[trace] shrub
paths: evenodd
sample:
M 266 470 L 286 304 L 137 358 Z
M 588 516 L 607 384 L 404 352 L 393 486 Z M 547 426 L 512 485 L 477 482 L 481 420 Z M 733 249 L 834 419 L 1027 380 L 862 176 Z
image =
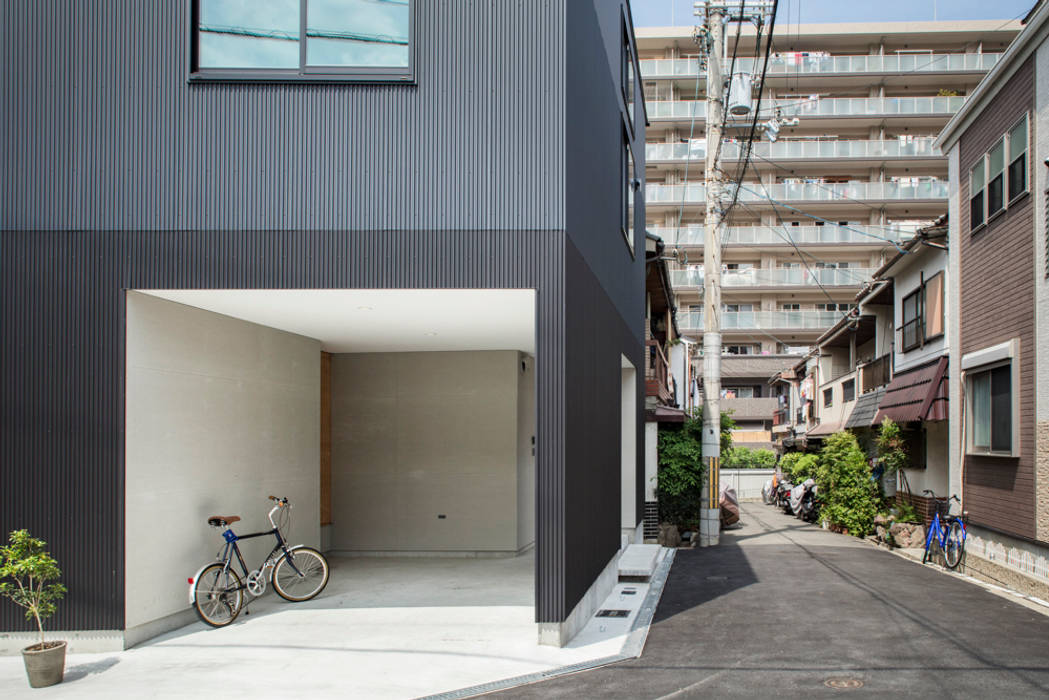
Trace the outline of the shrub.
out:
M 780 467 L 783 474 L 791 483 L 798 484 L 810 478 L 815 478 L 815 474 L 819 459 L 818 455 L 811 453 L 795 452 L 791 452 L 784 455 L 780 460 Z
M 702 410 L 697 410 L 678 428 L 668 428 L 660 431 L 658 437 L 658 458 L 657 491 L 660 521 L 673 523 L 681 529 L 695 530 L 698 526 L 700 511 L 702 507 L 702 489 L 706 469 L 702 459 Z M 736 425 L 726 413 L 721 414 L 721 449 L 723 453 L 731 448 L 731 429 Z
M 885 473 L 891 474 L 909 466 L 909 458 L 907 453 L 906 442 L 898 425 L 886 416 L 879 429 L 875 442 L 877 463 L 881 466 Z
M 25 609 L 26 620 L 35 620 L 40 634 L 40 649 L 45 648 L 44 635 L 42 621 L 55 613 L 57 601 L 66 593 L 66 588 L 56 580 L 62 576 L 57 563 L 46 550 L 46 542 L 32 537 L 25 529 L 11 532 L 9 536 L 9 544 L 0 548 L 0 595 L 10 598 L 14 603 Z
M 731 447 L 723 455 L 721 464 L 722 468 L 733 469 L 773 469 L 776 464 L 776 455 L 773 451 L 766 449 L 752 449 L 744 447 Z
M 878 490 L 872 479 L 869 465 L 853 434 L 845 431 L 829 436 L 820 454 L 815 477 L 823 505 L 820 517 L 856 536 L 865 536 L 871 529 L 878 510 Z

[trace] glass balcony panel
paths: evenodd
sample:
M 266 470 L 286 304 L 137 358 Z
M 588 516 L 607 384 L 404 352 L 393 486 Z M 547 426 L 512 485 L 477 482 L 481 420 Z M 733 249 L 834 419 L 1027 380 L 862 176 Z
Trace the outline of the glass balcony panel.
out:
M 828 328 L 841 319 L 841 313 L 834 311 L 824 311 L 807 310 L 799 311 L 722 312 L 721 317 L 721 327 L 726 330 L 749 329 L 781 330 L 790 329 L 817 329 Z M 678 314 L 678 326 L 684 330 L 700 331 L 704 329 L 704 312 L 686 312 Z

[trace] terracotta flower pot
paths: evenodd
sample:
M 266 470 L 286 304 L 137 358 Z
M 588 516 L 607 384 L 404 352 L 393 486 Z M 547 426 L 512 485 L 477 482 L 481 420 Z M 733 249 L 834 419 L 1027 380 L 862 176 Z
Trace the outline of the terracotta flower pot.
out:
M 67 643 L 63 641 L 45 643 L 41 649 L 39 644 L 28 647 L 22 650 L 23 657 L 30 686 L 34 688 L 48 687 L 62 682 L 64 674 L 64 668 Z

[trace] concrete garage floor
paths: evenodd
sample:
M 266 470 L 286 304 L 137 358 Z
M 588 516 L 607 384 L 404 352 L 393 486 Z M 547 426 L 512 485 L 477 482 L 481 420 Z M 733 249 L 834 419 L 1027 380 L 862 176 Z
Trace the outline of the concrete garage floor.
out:
M 123 652 L 69 655 L 65 682 L 53 688 L 30 690 L 20 657 L 0 657 L 0 697 L 81 698 L 145 697 L 168 698 L 208 697 L 217 691 L 223 698 L 318 697 L 413 698 L 538 672 L 618 654 L 625 639 L 625 634 L 581 635 L 574 646 L 562 649 L 539 646 L 533 614 L 534 556 L 530 554 L 511 559 L 421 558 L 332 558 L 333 572 L 329 585 L 319 598 L 305 603 L 286 603 L 269 590 L 229 627 L 214 630 L 198 622 Z
M 856 538 L 830 533 L 756 502 L 741 504 L 743 528 L 724 532 L 717 548 L 678 551 L 641 658 L 506 691 L 498 697 L 517 698 L 725 698 L 864 697 L 1049 698 L 1049 614 L 1026 607 L 970 582 L 881 550 Z

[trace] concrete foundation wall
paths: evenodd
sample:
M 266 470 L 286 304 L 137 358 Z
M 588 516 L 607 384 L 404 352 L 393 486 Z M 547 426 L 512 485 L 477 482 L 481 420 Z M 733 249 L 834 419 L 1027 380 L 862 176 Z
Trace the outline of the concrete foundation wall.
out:
M 515 552 L 518 548 L 518 400 L 520 356 L 516 351 L 452 352 L 341 354 L 332 355 L 332 446 L 333 551 L 380 552 Z
M 289 541 L 319 546 L 319 380 L 320 346 L 318 341 L 129 291 L 126 306 L 126 628 L 131 629 L 187 610 L 187 579 L 212 558 L 223 540 L 205 521 L 214 514 L 242 516 L 233 530 L 241 534 L 268 529 L 266 495 L 288 496 L 293 506 Z M 258 565 L 274 543 L 262 538 L 241 543 L 248 566 Z

